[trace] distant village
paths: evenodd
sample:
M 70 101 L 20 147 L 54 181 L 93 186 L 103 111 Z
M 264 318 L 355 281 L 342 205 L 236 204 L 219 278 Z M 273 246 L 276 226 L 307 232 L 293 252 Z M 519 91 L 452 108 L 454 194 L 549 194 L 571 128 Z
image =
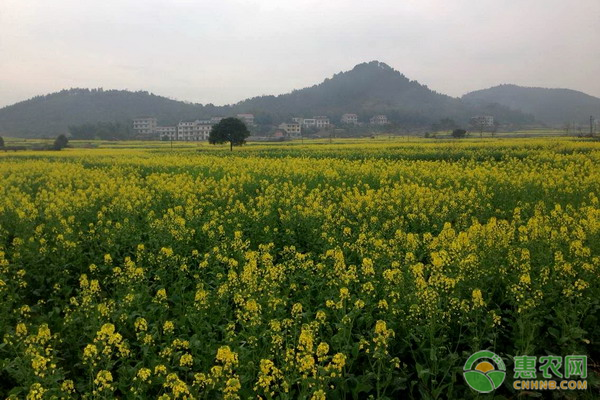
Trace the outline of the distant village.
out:
M 291 118 L 291 121 L 279 124 L 266 136 L 251 136 L 252 140 L 283 140 L 296 139 L 304 137 L 317 137 L 324 131 L 343 131 L 342 127 L 389 127 L 390 123 L 386 115 L 380 114 L 372 116 L 367 123 L 360 123 L 357 114 L 347 113 L 342 115 L 338 126 L 332 124 L 328 116 L 315 116 L 311 118 L 297 117 Z M 192 141 L 204 141 L 208 140 L 212 127 L 226 117 L 218 116 L 209 119 L 179 122 L 176 126 L 160 126 L 157 119 L 153 117 L 141 117 L 133 119 L 133 129 L 136 139 L 151 140 Z M 490 130 L 496 125 L 493 116 L 476 116 L 471 118 L 470 125 L 473 130 Z M 256 127 L 254 115 L 249 113 L 235 115 L 241 120 L 252 130 Z
M 226 117 L 212 117 L 206 120 L 184 121 L 180 122 L 175 126 L 160 126 L 157 119 L 153 117 L 141 117 L 133 119 L 133 129 L 136 138 L 151 140 L 196 141 L 207 141 L 212 127 Z M 288 139 L 301 138 L 306 131 L 312 132 L 331 129 L 335 127 L 327 116 L 315 116 L 311 118 L 295 117 L 290 121 L 279 124 L 269 137 L 280 139 Z M 349 113 L 343 115 L 340 120 L 341 125 L 359 126 L 358 115 Z M 376 126 L 384 126 L 389 124 L 388 118 L 384 115 L 375 115 L 369 119 L 369 125 Z M 236 117 L 241 120 L 251 129 L 255 126 L 254 114 L 237 114 Z

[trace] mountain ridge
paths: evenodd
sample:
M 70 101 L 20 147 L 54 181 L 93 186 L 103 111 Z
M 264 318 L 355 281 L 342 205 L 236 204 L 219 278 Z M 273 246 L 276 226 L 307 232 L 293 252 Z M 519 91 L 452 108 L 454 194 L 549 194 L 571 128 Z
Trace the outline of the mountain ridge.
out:
M 339 72 L 317 84 L 282 94 L 257 96 L 224 106 L 180 101 L 144 91 L 111 90 L 74 88 L 31 98 L 0 109 L 0 134 L 31 137 L 50 136 L 66 132 L 69 126 L 85 123 L 127 121 L 142 115 L 151 115 L 156 117 L 161 125 L 172 125 L 182 120 L 204 119 L 213 116 L 227 116 L 239 113 L 254 113 L 258 124 L 275 124 L 288 120 L 293 116 L 308 117 L 316 115 L 328 115 L 335 124 L 344 113 L 356 113 L 363 122 L 376 114 L 386 114 L 392 123 L 405 128 L 424 128 L 441 119 L 452 118 L 462 125 L 468 124 L 469 118 L 475 115 L 492 115 L 503 124 L 515 126 L 532 124 L 538 116 L 527 109 L 515 108 L 514 104 L 504 99 L 481 95 L 496 87 L 469 93 L 459 98 L 446 95 L 430 89 L 427 85 L 412 80 L 383 62 L 371 61 L 358 64 L 349 70 Z
M 563 88 L 549 88 L 521 86 L 513 84 L 500 84 L 492 87 L 471 92 L 464 95 L 460 98 L 469 104 L 476 105 L 496 103 L 511 109 L 517 109 L 535 115 L 537 120 L 546 124 L 555 126 L 567 123 L 583 123 L 589 120 L 590 115 L 600 117 L 600 98 L 576 90 Z

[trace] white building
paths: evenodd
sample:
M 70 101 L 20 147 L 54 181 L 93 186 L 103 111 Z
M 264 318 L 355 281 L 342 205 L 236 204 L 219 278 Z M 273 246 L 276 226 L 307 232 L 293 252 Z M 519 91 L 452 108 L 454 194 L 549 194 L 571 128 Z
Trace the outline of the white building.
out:
M 307 127 L 308 128 L 317 126 L 316 125 L 316 120 L 313 118 L 305 118 L 307 119 L 303 119 L 302 124 L 303 127 Z
M 152 117 L 141 117 L 133 119 L 133 129 L 137 137 L 138 136 L 144 136 L 149 137 L 155 135 L 155 129 L 157 126 L 157 119 Z
M 314 119 L 316 128 L 320 129 L 324 128 L 328 128 L 330 124 L 329 118 L 325 116 L 315 116 Z
M 341 123 L 344 124 L 354 125 L 358 125 L 358 117 L 356 114 L 352 114 L 348 113 L 347 114 L 343 114 L 341 118 Z
M 481 129 L 482 128 L 490 128 L 494 126 L 494 117 L 492 116 L 476 116 L 471 118 L 470 123 L 473 126 Z
M 370 119 L 370 124 L 375 125 L 384 125 L 388 124 L 388 120 L 386 115 L 376 115 L 371 118 Z
M 287 134 L 288 136 L 293 137 L 300 137 L 301 135 L 301 124 L 297 122 L 291 122 L 287 123 L 283 123 L 278 126 L 278 128 L 284 130 Z
M 222 117 L 219 116 L 215 117 L 211 117 L 210 119 L 210 123 L 215 124 L 219 123 L 219 122 L 225 118 L 226 117 Z
M 159 139 L 163 140 L 161 139 L 167 138 L 170 140 L 177 140 L 177 127 L 175 126 L 158 126 L 155 128 L 155 132 Z
M 180 122 L 177 127 L 177 139 L 183 141 L 203 141 L 208 140 L 209 135 L 213 125 L 210 120 L 198 120 L 190 122 Z
M 291 120 L 299 124 L 304 128 L 317 128 L 319 129 L 324 128 L 328 128 L 330 125 L 330 119 L 326 116 L 315 116 L 312 118 L 295 117 Z
M 254 124 L 254 115 L 252 114 L 237 114 L 237 118 L 243 121 L 246 125 L 251 126 L 255 125 Z

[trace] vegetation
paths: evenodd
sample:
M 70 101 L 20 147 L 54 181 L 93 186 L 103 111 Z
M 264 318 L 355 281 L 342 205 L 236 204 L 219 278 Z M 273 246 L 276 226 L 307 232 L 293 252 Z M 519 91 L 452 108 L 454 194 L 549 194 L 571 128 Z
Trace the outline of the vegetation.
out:
M 248 145 L 236 152 L 197 143 L 171 151 L 167 143 L 128 143 L 121 148 L 77 149 L 67 152 L 0 153 L 0 338 L 0 398 L 50 398 L 273 399 L 418 398 L 431 399 L 476 397 L 462 379 L 462 367 L 471 353 L 486 348 L 501 356 L 511 370 L 513 355 L 584 354 L 598 360 L 600 289 L 600 148 L 598 142 L 557 139 L 422 141 L 403 142 L 371 139 L 336 144 Z M 512 388 L 512 373 L 495 393 L 504 398 L 520 397 Z M 597 371 L 588 367 L 590 386 L 598 384 Z M 595 398 L 597 386 L 577 396 Z
M 466 133 L 467 133 L 465 129 L 454 129 L 452 132 L 452 136 L 455 138 L 462 138 L 466 137 Z
M 53 149 L 56 150 L 61 150 L 66 147 L 67 147 L 68 143 L 68 138 L 64 135 L 59 135 L 55 140 L 53 145 Z
M 89 139 L 112 140 L 122 140 L 130 138 L 133 136 L 131 122 L 99 122 L 95 123 L 90 123 L 74 126 L 69 126 L 69 132 L 72 139 Z
M 311 117 L 317 115 L 328 115 L 333 123 L 339 123 L 342 114 L 350 112 L 358 114 L 360 121 L 367 122 L 374 114 L 386 114 L 390 121 L 400 128 L 428 127 L 439 119 L 450 118 L 460 123 L 465 123 L 474 115 L 489 114 L 506 124 L 522 125 L 532 123 L 533 117 L 497 104 L 468 104 L 456 98 L 440 94 L 415 81 L 410 80 L 384 63 L 375 61 L 358 65 L 351 70 L 339 73 L 317 85 L 278 96 L 263 96 L 245 100 L 230 106 L 201 105 L 177 101 L 145 92 L 93 89 L 72 89 L 34 98 L 0 109 L 0 133 L 29 137 L 47 137 L 67 133 L 70 128 L 92 123 L 82 131 L 76 129 L 77 137 L 88 139 L 92 133 L 103 139 L 118 133 L 119 139 L 124 130 L 111 128 L 108 123 L 126 124 L 134 118 L 145 115 L 155 116 L 161 125 L 173 125 L 182 120 L 204 119 L 213 116 L 232 116 L 238 113 L 250 112 L 256 114 L 257 132 L 263 134 L 268 132 L 272 124 L 276 125 L 295 116 Z
M 512 85 L 501 85 L 488 89 L 476 91 L 464 95 L 462 99 L 469 104 L 489 107 L 494 104 L 521 110 L 525 113 L 534 115 L 537 120 L 551 126 L 558 127 L 573 123 L 582 127 L 585 133 L 585 127 L 589 125 L 589 118 L 591 114 L 597 116 L 600 109 L 600 99 L 575 90 L 563 89 L 531 88 Z
M 121 90 L 83 89 L 70 89 L 43 96 L 40 96 L 0 109 L 0 131 L 26 137 L 46 137 L 67 133 L 69 128 L 96 122 L 127 124 L 134 118 L 145 115 L 151 115 L 157 117 L 162 125 L 175 124 L 181 120 L 192 120 L 206 116 L 215 115 L 214 107 L 197 105 L 173 100 L 146 92 L 132 92 Z
M 0 136 L 0 148 L 3 148 L 5 145 L 4 139 Z
M 225 118 L 212 127 L 208 140 L 210 144 L 214 144 L 229 143 L 231 152 L 233 150 L 233 146 L 240 146 L 244 144 L 246 139 L 250 136 L 250 132 L 244 122 L 236 118 Z

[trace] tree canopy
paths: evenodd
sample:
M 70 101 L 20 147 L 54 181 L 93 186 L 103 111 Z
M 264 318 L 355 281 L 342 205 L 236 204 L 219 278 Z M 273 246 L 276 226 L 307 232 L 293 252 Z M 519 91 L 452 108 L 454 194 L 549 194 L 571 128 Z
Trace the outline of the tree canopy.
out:
M 132 133 L 131 124 L 128 122 L 97 122 L 95 123 L 86 123 L 81 125 L 69 126 L 69 133 L 73 139 L 93 139 L 112 140 L 127 139 L 133 137 Z
M 244 122 L 237 118 L 230 117 L 222 120 L 217 124 L 213 126 L 209 136 L 209 143 L 212 144 L 230 143 L 230 150 L 233 150 L 233 146 L 241 145 L 245 143 L 246 138 L 250 136 L 250 132 Z
M 56 138 L 54 142 L 53 147 L 56 150 L 61 150 L 66 147 L 67 147 L 68 143 L 68 139 L 63 133 Z
M 452 136 L 455 138 L 464 138 L 466 135 L 466 130 L 464 129 L 454 129 L 452 133 Z

